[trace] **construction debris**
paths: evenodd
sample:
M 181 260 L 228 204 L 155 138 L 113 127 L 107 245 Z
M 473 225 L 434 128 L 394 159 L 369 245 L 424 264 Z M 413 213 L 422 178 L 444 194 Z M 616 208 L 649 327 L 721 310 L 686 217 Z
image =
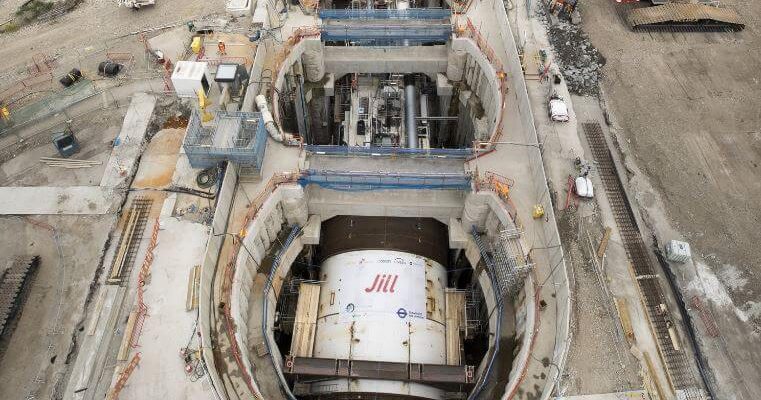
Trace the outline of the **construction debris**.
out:
M 547 8 L 540 6 L 537 10 L 537 15 L 544 23 L 547 28 L 548 39 L 554 50 L 555 61 L 559 66 L 562 73 L 565 78 L 569 91 L 574 94 L 585 96 L 593 96 L 599 93 L 599 81 L 602 68 L 605 64 L 605 59 L 591 43 L 585 32 L 577 25 L 549 14 Z

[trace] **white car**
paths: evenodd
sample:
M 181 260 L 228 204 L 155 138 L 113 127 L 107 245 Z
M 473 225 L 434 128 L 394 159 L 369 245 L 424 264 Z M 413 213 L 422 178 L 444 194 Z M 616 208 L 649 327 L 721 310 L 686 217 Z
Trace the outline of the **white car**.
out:
M 568 108 L 566 104 L 563 99 L 556 95 L 552 95 L 548 103 L 548 114 L 549 118 L 553 121 L 560 122 L 569 122 L 569 117 Z

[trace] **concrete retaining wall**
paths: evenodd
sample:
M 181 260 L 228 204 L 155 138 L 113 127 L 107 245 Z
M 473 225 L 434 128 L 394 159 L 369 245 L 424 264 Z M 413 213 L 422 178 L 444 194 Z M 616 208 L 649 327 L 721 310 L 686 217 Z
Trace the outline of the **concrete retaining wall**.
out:
M 470 86 L 470 90 L 477 95 L 486 112 L 488 124 L 487 131 L 494 132 L 497 119 L 502 110 L 502 95 L 495 69 L 473 40 L 466 38 L 454 38 L 449 46 L 378 47 L 344 47 L 322 46 L 326 73 L 334 74 L 336 80 L 348 73 L 386 73 L 390 72 L 411 73 L 425 73 L 435 81 L 438 73 L 447 73 L 447 68 L 449 49 L 464 52 L 468 55 L 467 62 L 469 66 L 463 80 Z M 274 81 L 274 87 L 281 91 L 286 74 L 296 62 L 301 60 L 305 51 L 321 41 L 314 38 L 305 38 L 295 45 L 281 64 Z M 272 96 L 272 109 L 275 121 L 280 121 L 279 108 L 279 96 L 276 91 Z
M 466 67 L 464 77 L 470 88 L 478 97 L 486 112 L 486 116 L 488 123 L 488 132 L 493 132 L 495 128 L 497 119 L 502 110 L 502 95 L 499 82 L 494 67 L 480 50 L 477 45 L 473 40 L 466 38 L 454 38 L 451 43 L 451 49 L 456 50 L 465 51 L 468 55 L 466 65 L 471 66 L 477 66 L 477 68 Z
M 212 349 L 211 330 L 216 320 L 216 309 L 214 299 L 214 284 L 220 253 L 225 236 L 213 236 L 227 231 L 227 224 L 233 201 L 238 178 L 234 164 L 229 163 L 218 195 L 216 207 L 212 225 L 212 233 L 208 239 L 204 258 L 201 268 L 199 300 L 199 330 L 201 337 L 201 354 L 206 365 L 209 378 L 220 399 L 226 399 L 223 388 L 223 384 L 215 363 Z
M 249 376 L 255 377 L 249 352 L 252 347 L 249 343 L 249 331 L 261 330 L 261 318 L 251 318 L 253 314 L 261 313 L 261 310 L 251 308 L 254 301 L 253 296 L 261 295 L 252 291 L 259 266 L 285 224 L 290 225 L 298 224 L 302 226 L 306 225 L 307 219 L 306 205 L 300 204 L 305 202 L 303 189 L 297 185 L 282 185 L 274 190 L 261 206 L 255 217 L 246 228 L 247 234 L 243 239 L 241 248 L 237 257 L 231 292 L 230 307 L 232 318 L 237 329 L 234 337 L 241 351 L 241 358 Z M 267 317 L 269 324 L 274 320 L 276 297 L 293 261 L 303 247 L 300 240 L 296 239 L 283 255 L 281 265 L 288 267 L 279 268 L 273 280 L 274 290 L 268 293 L 270 304 Z M 282 359 L 276 346 L 270 349 L 276 362 L 280 363 Z M 267 332 L 273 344 L 272 332 Z M 256 326 L 249 326 L 250 322 Z M 253 386 L 258 387 L 255 381 Z
M 445 73 L 447 69 L 447 46 L 439 45 L 440 46 L 386 47 L 352 47 L 324 46 L 324 53 L 326 72 L 335 74 L 336 80 L 347 73 L 425 73 L 435 79 L 437 73 Z

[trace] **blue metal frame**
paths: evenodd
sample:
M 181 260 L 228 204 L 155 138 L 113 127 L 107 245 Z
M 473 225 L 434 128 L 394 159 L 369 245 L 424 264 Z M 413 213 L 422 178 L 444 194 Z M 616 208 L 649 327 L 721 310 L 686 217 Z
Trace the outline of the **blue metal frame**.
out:
M 223 161 L 232 161 L 244 166 L 252 166 L 260 170 L 265 154 L 267 142 L 267 135 L 261 114 L 257 112 L 217 111 L 214 120 L 207 126 L 203 125 L 198 111 L 194 109 L 191 114 L 183 143 L 183 147 L 190 163 L 193 168 L 207 168 L 212 167 Z M 238 147 L 213 147 L 212 140 L 216 132 L 217 123 L 223 118 L 256 119 L 256 130 L 253 137 L 246 146 Z
M 356 42 L 369 45 L 395 45 L 446 42 L 452 34 L 452 28 L 449 23 L 404 25 L 374 24 L 339 24 L 323 25 L 321 29 L 321 41 L 335 41 Z
M 471 175 L 462 173 L 431 174 L 427 175 L 416 173 L 355 172 L 345 171 L 314 170 L 304 170 L 298 182 L 303 186 L 313 184 L 333 190 L 356 191 L 381 190 L 385 189 L 442 190 L 471 190 Z
M 395 9 L 374 9 L 370 10 L 364 9 L 331 9 L 319 11 L 319 17 L 324 20 L 332 19 L 343 20 L 354 20 L 358 19 L 362 20 L 377 19 L 408 20 L 406 19 L 425 19 L 429 20 L 438 19 L 449 19 L 452 15 L 451 10 L 443 9 L 417 8 L 403 10 Z
M 268 299 L 268 294 L 272 287 L 273 281 L 282 260 L 283 255 L 301 232 L 301 225 L 294 224 L 291 231 L 276 255 L 273 261 L 271 269 L 266 281 L 263 293 L 262 314 L 262 323 L 261 327 L 264 338 L 264 342 L 274 368 L 275 368 L 280 382 L 281 387 L 290 400 L 296 400 L 296 399 L 289 387 L 281 368 L 277 368 L 277 363 L 271 350 L 275 344 L 270 343 L 269 337 L 267 333 L 268 309 L 269 302 Z
M 440 149 L 436 148 L 430 149 L 420 149 L 393 147 L 379 147 L 375 146 L 371 147 L 355 146 L 321 145 L 305 145 L 304 148 L 307 152 L 324 155 L 355 156 L 392 156 L 396 157 L 400 156 L 413 158 L 417 157 L 426 158 L 447 158 L 464 159 L 471 156 L 475 153 L 472 148 L 447 149 Z

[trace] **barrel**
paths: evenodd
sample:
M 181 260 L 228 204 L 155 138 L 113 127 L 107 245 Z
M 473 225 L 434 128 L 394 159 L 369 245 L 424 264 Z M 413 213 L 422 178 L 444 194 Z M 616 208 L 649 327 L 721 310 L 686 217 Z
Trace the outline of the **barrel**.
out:
M 75 68 L 74 68 L 66 75 L 59 80 L 59 81 L 64 87 L 68 87 L 70 86 L 77 81 L 82 77 L 82 75 L 81 71 Z
M 99 64 L 98 69 L 98 73 L 105 76 L 112 77 L 116 75 L 120 72 L 122 66 L 120 64 L 109 61 L 104 61 Z

